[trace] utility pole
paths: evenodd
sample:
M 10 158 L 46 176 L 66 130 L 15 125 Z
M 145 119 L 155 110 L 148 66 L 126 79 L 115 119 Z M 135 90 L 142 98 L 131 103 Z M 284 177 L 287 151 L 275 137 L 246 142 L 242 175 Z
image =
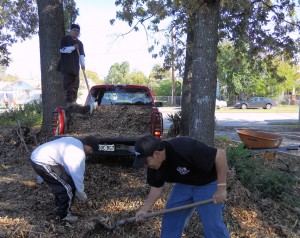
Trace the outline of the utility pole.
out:
M 172 54 L 171 61 L 172 59 L 171 68 L 172 85 L 172 91 L 171 106 L 174 106 L 175 102 L 175 70 L 174 61 L 175 63 L 174 50 L 175 46 L 174 41 L 174 35 L 173 30 L 172 28 L 171 35 L 172 52 Z
M 298 119 L 299 124 L 300 122 L 300 101 L 299 103 L 299 108 L 298 112 L 299 110 Z
M 299 109 L 298 109 L 298 123 L 300 123 L 300 100 L 298 101 Z M 300 72 L 300 70 L 297 71 L 298 75 L 299 75 Z M 300 79 L 299 77 L 297 81 L 299 81 Z M 294 87 L 293 91 L 295 90 L 295 87 Z M 296 95 L 296 92 L 293 93 Z M 296 98 L 295 99 L 296 99 Z M 297 100 L 296 100 L 297 101 Z

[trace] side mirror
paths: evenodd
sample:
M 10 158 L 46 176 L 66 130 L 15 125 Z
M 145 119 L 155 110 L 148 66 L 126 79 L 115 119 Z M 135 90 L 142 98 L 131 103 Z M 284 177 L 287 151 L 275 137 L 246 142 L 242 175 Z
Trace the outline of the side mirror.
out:
M 155 106 L 158 107 L 163 107 L 163 103 L 161 102 L 155 102 Z

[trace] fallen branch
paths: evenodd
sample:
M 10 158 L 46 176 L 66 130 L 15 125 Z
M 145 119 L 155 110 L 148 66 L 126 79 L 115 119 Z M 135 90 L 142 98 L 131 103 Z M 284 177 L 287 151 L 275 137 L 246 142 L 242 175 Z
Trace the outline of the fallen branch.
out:
M 17 124 L 17 130 L 16 130 L 19 137 L 21 141 L 21 142 L 25 148 L 26 152 L 29 153 L 29 150 L 26 144 L 22 133 L 22 129 L 20 125 L 20 121 L 18 119 Z

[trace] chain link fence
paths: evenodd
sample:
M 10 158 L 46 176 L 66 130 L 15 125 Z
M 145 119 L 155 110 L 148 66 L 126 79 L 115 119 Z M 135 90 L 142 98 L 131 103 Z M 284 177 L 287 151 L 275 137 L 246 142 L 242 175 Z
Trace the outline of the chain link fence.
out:
M 180 107 L 181 105 L 181 96 L 175 96 L 174 98 L 174 102 L 172 102 L 172 96 L 154 96 L 154 100 L 158 102 L 162 102 L 164 107 L 165 105 L 166 107 L 170 106 L 175 107 Z M 284 105 L 299 105 L 300 101 L 300 95 L 281 95 L 276 98 L 279 104 Z M 228 106 L 234 106 L 238 100 L 234 101 L 228 101 Z
M 164 107 L 172 106 L 173 107 L 180 107 L 181 105 L 181 96 L 175 96 L 174 98 L 174 102 L 172 102 L 172 96 L 154 96 L 154 101 L 157 102 L 162 102 Z

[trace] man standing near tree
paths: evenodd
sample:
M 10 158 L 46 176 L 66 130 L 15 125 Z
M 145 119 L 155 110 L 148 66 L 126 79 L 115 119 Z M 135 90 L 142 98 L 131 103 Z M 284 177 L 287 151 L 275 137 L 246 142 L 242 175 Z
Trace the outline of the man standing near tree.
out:
M 85 69 L 85 56 L 83 44 L 78 38 L 80 33 L 80 26 L 77 24 L 72 24 L 69 34 L 62 37 L 60 47 L 61 56 L 58 68 L 58 71 L 62 72 L 63 76 L 63 84 L 65 92 L 65 99 L 67 106 L 76 105 L 77 96 L 79 85 L 79 77 L 80 65 L 83 72 Z

